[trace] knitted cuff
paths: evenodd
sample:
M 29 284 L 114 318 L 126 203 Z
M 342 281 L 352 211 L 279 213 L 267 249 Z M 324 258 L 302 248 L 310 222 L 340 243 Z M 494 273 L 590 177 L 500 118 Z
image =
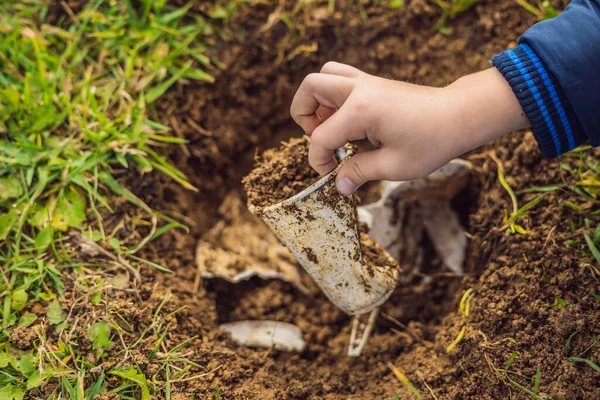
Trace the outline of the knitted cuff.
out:
M 492 65 L 498 69 L 508 82 L 519 101 L 531 125 L 532 130 L 544 157 L 552 158 L 571 150 L 585 141 L 579 133 L 583 132 L 582 128 L 562 90 L 556 80 L 529 46 L 522 42 L 516 48 L 508 50 L 493 57 Z

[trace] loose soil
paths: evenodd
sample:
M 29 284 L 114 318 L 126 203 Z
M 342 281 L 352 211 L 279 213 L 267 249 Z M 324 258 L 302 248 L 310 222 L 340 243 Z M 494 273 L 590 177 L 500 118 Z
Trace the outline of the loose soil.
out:
M 255 164 L 250 174 L 242 180 L 249 203 L 259 210 L 287 199 L 297 194 L 319 179 L 319 174 L 308 164 L 308 140 L 304 138 L 293 138 L 286 142 L 282 142 L 278 147 L 268 149 L 255 157 Z
M 598 282 L 585 263 L 595 265 L 581 238 L 580 213 L 563 205 L 565 200 L 578 201 L 567 191 L 553 191 L 523 220 L 528 235 L 509 235 L 499 228 L 511 201 L 497 181 L 497 167 L 491 153 L 502 163 L 510 186 L 517 191 L 536 185 L 575 182 L 560 164 L 577 168 L 577 158 L 543 160 L 531 133 L 514 133 L 467 156 L 476 166 L 475 178 L 457 205 L 470 236 L 465 276 L 432 275 L 426 283 L 401 285 L 386 304 L 361 358 L 348 358 L 345 354 L 350 331 L 350 319 L 316 290 L 308 295 L 281 281 L 255 278 L 235 285 L 221 280 L 206 281 L 196 288 L 195 250 L 198 238 L 219 221 L 218 208 L 229 191 L 240 190 L 240 179 L 249 172 L 256 146 L 265 149 L 302 132 L 290 122 L 288 110 L 292 95 L 304 76 L 330 59 L 348 63 L 371 73 L 428 85 L 445 85 L 460 76 L 488 67 L 490 56 L 514 44 L 522 32 L 536 20 L 512 0 L 480 0 L 474 8 L 449 21 L 451 36 L 440 35 L 433 27 L 441 13 L 433 1 L 407 0 L 400 10 L 367 5 L 361 18 L 357 4 L 337 4 L 332 15 L 320 2 L 295 10 L 293 4 L 257 5 L 231 20 L 224 33 L 230 40 L 217 43 L 218 56 L 228 68 L 216 72 L 216 84 L 181 83 L 158 103 L 157 112 L 161 120 L 189 142 L 171 149 L 170 156 L 201 191 L 193 194 L 153 173 L 143 179 L 123 177 L 130 190 L 161 211 L 184 220 L 191 228 L 190 234 L 170 232 L 144 248 L 141 255 L 170 268 L 174 275 L 143 269 L 143 283 L 134 291 L 112 289 L 110 300 L 99 305 L 79 301 L 71 288 L 60 302 L 74 316 L 120 315 L 126 334 L 124 340 L 129 344 L 149 325 L 164 296 L 170 296 L 160 315 L 186 307 L 168 319 L 170 332 L 163 343 L 168 349 L 188 339 L 185 356 L 203 367 L 195 380 L 171 383 L 172 396 L 213 398 L 218 385 L 222 399 L 347 399 L 412 398 L 388 368 L 389 361 L 402 370 L 426 399 L 530 399 L 517 385 L 532 389 L 536 370 L 540 375 L 539 396 L 555 399 L 599 399 L 600 374 L 587 365 L 570 362 L 567 357 L 582 355 L 599 362 L 600 302 L 592 295 L 599 292 Z M 300 354 L 244 348 L 218 329 L 218 323 L 242 319 L 271 319 L 294 323 L 302 329 L 308 347 Z M 142 349 L 128 358 L 126 363 L 137 363 L 150 380 L 158 365 L 145 357 L 155 346 L 156 338 L 146 338 Z M 458 312 L 459 300 L 467 289 L 473 289 L 468 318 Z M 466 325 L 465 337 L 449 355 L 445 349 Z M 205 1 L 193 1 L 193 11 L 207 12 Z M 56 334 L 50 327 L 45 334 L 49 345 L 56 342 Z M 506 374 L 505 366 L 512 354 L 517 355 Z M 28 347 L 28 341 L 15 337 L 15 344 Z M 522 202 L 533 199 L 532 193 L 518 196 Z M 280 22 L 285 12 L 293 24 Z M 598 217 L 590 217 L 591 227 L 599 223 Z M 120 381 L 112 376 L 108 381 L 117 386 Z M 556 307 L 558 298 L 564 300 L 564 307 Z M 576 245 L 566 246 L 566 242 L 577 238 Z M 552 3 L 564 8 L 566 1 Z

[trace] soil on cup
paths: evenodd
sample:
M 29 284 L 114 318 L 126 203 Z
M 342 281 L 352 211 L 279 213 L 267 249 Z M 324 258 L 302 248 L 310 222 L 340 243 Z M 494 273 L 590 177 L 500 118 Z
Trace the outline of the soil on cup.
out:
M 368 273 L 373 277 L 375 273 L 374 269 L 381 268 L 385 268 L 385 270 L 390 271 L 396 269 L 400 269 L 398 262 L 388 254 L 388 252 L 378 243 L 369 237 L 365 232 L 367 230 L 361 227 L 360 237 L 363 260 L 367 268 Z
M 269 149 L 260 154 L 255 156 L 255 167 L 243 180 L 249 204 L 253 205 L 259 210 L 287 199 L 295 195 L 319 179 L 319 174 L 308 164 L 308 152 L 309 144 L 308 139 L 304 138 L 293 138 L 286 142 L 282 142 L 279 147 Z

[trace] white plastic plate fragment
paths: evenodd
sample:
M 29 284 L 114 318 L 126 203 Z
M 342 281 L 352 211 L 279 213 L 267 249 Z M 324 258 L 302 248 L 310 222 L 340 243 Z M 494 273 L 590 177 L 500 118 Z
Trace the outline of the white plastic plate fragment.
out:
M 196 251 L 196 262 L 201 277 L 206 279 L 219 278 L 224 279 L 232 283 L 237 283 L 255 276 L 265 279 L 279 279 L 291 284 L 303 292 L 308 294 L 308 289 L 302 284 L 297 263 L 293 256 L 277 239 L 268 227 L 258 218 L 249 213 L 238 194 L 232 192 L 226 197 L 219 210 L 222 218 L 198 243 Z
M 306 344 L 302 337 L 302 331 L 295 325 L 283 322 L 268 320 L 247 320 L 221 324 L 220 328 L 231 333 L 232 339 L 237 342 L 248 347 L 271 348 L 293 352 L 300 352 L 304 350 Z
M 451 201 L 467 184 L 471 168 L 471 163 L 457 158 L 425 178 L 407 182 L 382 182 L 381 195 L 378 201 L 358 208 L 359 220 L 369 225 L 369 235 L 383 246 L 393 258 L 401 262 L 404 272 L 403 279 L 410 279 L 410 273 L 418 270 L 423 256 L 422 237 L 426 234 L 446 268 L 456 274 L 462 274 L 467 242 L 467 237 L 457 215 L 450 205 Z

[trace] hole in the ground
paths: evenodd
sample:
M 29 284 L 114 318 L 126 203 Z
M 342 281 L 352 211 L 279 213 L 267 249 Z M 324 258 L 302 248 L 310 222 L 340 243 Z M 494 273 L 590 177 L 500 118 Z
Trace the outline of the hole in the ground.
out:
M 253 278 L 247 281 L 233 284 L 218 279 L 205 282 L 208 292 L 215 295 L 220 322 L 226 322 L 238 319 L 259 319 L 283 317 L 286 321 L 293 317 L 291 309 L 306 309 L 308 304 L 327 302 L 322 294 L 318 300 L 310 299 L 285 282 L 263 280 L 259 278 Z M 421 275 L 399 286 L 388 302 L 382 307 L 384 312 L 404 323 L 415 321 L 426 323 L 438 323 L 442 317 L 455 309 L 454 300 L 462 279 L 448 274 L 439 274 L 425 283 Z M 200 213 L 194 219 L 202 218 L 217 222 L 216 212 L 225 194 L 231 190 L 236 190 L 242 193 L 240 181 L 252 168 L 255 151 L 260 152 L 292 137 L 300 137 L 303 133 L 291 118 L 284 119 L 282 123 L 272 123 L 268 117 L 261 129 L 259 142 L 248 146 L 246 151 L 239 153 L 235 162 L 235 167 L 228 169 L 222 179 L 213 180 L 216 184 L 215 190 L 211 192 L 211 209 L 216 211 L 207 217 Z M 471 184 L 454 198 L 452 205 L 458 214 L 461 223 L 468 231 L 468 215 L 477 195 Z M 440 271 L 447 272 L 437 257 L 430 241 L 425 236 L 419 245 L 423 248 L 424 260 L 423 275 L 435 275 Z M 257 84 L 246 88 L 252 94 L 266 93 L 270 91 Z M 289 114 L 287 103 L 272 111 L 273 115 Z M 388 326 L 383 318 L 379 318 L 380 329 Z M 294 71 L 300 77 L 311 71 Z M 329 40 L 336 39 L 332 31 L 328 33 Z M 202 170 L 199 164 L 195 170 Z
M 210 293 L 214 292 L 220 323 L 244 319 L 273 319 L 295 323 L 305 318 L 301 310 L 311 309 L 310 305 L 328 303 L 323 295 L 319 294 L 314 298 L 307 297 L 287 283 L 276 280 L 263 280 L 259 278 L 254 278 L 236 284 L 232 284 L 219 279 L 207 281 L 206 287 Z M 412 279 L 399 285 L 391 297 L 382 308 L 383 312 L 404 324 L 415 321 L 427 324 L 438 324 L 444 316 L 455 310 L 455 299 L 463 277 L 451 274 L 442 263 L 428 237 L 424 234 L 418 245 L 423 251 L 422 266 L 418 275 L 414 275 Z M 478 190 L 472 182 L 457 195 L 452 205 L 463 225 L 467 229 L 468 215 L 477 198 Z M 274 135 L 267 147 L 286 139 L 290 131 L 289 127 L 282 127 L 280 135 Z M 385 332 L 394 327 L 394 323 L 381 317 L 378 321 L 378 332 Z M 349 319 L 345 318 L 336 325 L 330 326 L 340 329 L 348 325 Z

